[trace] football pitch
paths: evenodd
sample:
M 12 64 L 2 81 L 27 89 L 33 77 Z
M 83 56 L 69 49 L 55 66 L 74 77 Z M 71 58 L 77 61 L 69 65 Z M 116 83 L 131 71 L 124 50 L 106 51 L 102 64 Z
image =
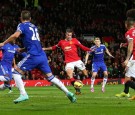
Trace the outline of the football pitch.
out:
M 75 103 L 71 103 L 68 99 L 64 94 L 64 93 L 59 90 L 54 86 L 44 87 L 27 87 L 26 89 L 29 95 L 30 99 L 24 102 L 16 104 L 13 103 L 13 100 L 17 98 L 19 96 L 18 94 L 19 92 L 17 88 L 13 88 L 13 92 L 10 94 L 8 94 L 8 90 L 2 91 L 0 91 L 0 115 L 133 115 L 135 112 L 135 101 L 130 101 L 126 98 L 116 98 L 114 94 L 122 92 L 123 88 L 123 85 L 107 85 L 106 88 L 106 92 L 104 93 L 101 92 L 101 85 L 96 85 L 95 88 L 95 92 L 91 93 L 89 89 L 89 86 L 84 86 L 82 89 L 83 94 L 81 95 L 77 95 L 77 102 Z M 68 89 L 73 92 L 74 92 L 74 88 L 68 85 Z M 130 88 L 130 93 L 131 95 L 135 95 L 135 91 L 131 89 Z

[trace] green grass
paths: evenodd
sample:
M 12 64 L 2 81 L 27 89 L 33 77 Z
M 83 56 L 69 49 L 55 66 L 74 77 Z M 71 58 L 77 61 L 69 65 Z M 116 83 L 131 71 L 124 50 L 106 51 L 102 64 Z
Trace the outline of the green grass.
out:
M 116 98 L 114 94 L 122 92 L 123 88 L 123 85 L 107 85 L 106 88 L 106 92 L 104 93 L 101 92 L 101 86 L 96 84 L 95 88 L 95 92 L 91 93 L 88 86 L 84 86 L 82 89 L 83 94 L 75 97 L 77 97 L 77 103 L 70 103 L 70 102 L 66 96 L 59 90 L 54 86 L 46 87 L 30 87 L 26 88 L 27 91 L 30 97 L 31 98 L 27 101 L 21 103 L 15 104 L 13 102 L 14 98 L 15 99 L 19 96 L 19 92 L 17 88 L 12 89 L 15 91 L 11 94 L 7 94 L 8 90 L 2 91 L 0 91 L 0 115 L 133 115 L 135 111 L 135 101 L 130 101 L 126 98 Z M 74 88 L 72 87 L 67 87 L 70 91 L 74 92 Z M 130 89 L 130 94 L 133 95 L 135 94 L 134 90 Z

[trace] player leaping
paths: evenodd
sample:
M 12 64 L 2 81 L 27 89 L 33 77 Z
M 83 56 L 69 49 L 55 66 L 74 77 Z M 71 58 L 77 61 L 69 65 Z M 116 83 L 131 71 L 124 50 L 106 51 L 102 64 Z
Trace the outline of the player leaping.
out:
M 83 63 L 78 55 L 77 49 L 79 46 L 82 50 L 87 51 L 91 51 L 91 49 L 84 46 L 75 38 L 72 38 L 73 31 L 71 31 L 73 30 L 69 28 L 67 29 L 66 30 L 65 36 L 66 36 L 64 40 L 60 40 L 57 45 L 51 46 L 53 47 L 43 48 L 43 50 L 57 50 L 55 49 L 59 47 L 63 50 L 65 57 L 65 64 L 66 62 L 65 70 L 67 74 L 70 79 L 72 85 L 74 86 L 75 78 L 74 80 L 73 75 L 74 67 L 76 67 L 81 70 L 86 77 L 88 77 L 87 70 L 86 71 L 85 67 L 84 63 Z M 75 88 L 76 92 L 77 95 L 81 94 L 81 92 L 79 88 Z

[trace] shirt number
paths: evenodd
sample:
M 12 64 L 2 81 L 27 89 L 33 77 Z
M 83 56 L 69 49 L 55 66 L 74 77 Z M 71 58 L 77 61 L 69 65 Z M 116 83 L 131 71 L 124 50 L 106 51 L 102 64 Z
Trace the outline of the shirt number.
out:
M 32 31 L 32 38 L 30 39 L 35 40 L 36 40 L 40 41 L 38 32 L 36 28 L 34 29 L 31 27 L 28 28 Z

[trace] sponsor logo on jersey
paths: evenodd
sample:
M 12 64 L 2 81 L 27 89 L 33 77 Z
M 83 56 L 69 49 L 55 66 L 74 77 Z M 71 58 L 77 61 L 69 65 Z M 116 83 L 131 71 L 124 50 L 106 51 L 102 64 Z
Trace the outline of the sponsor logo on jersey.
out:
M 68 46 L 63 49 L 66 51 L 67 51 L 71 50 L 71 46 Z
M 73 44 L 72 40 L 71 42 L 70 40 L 70 44 Z

